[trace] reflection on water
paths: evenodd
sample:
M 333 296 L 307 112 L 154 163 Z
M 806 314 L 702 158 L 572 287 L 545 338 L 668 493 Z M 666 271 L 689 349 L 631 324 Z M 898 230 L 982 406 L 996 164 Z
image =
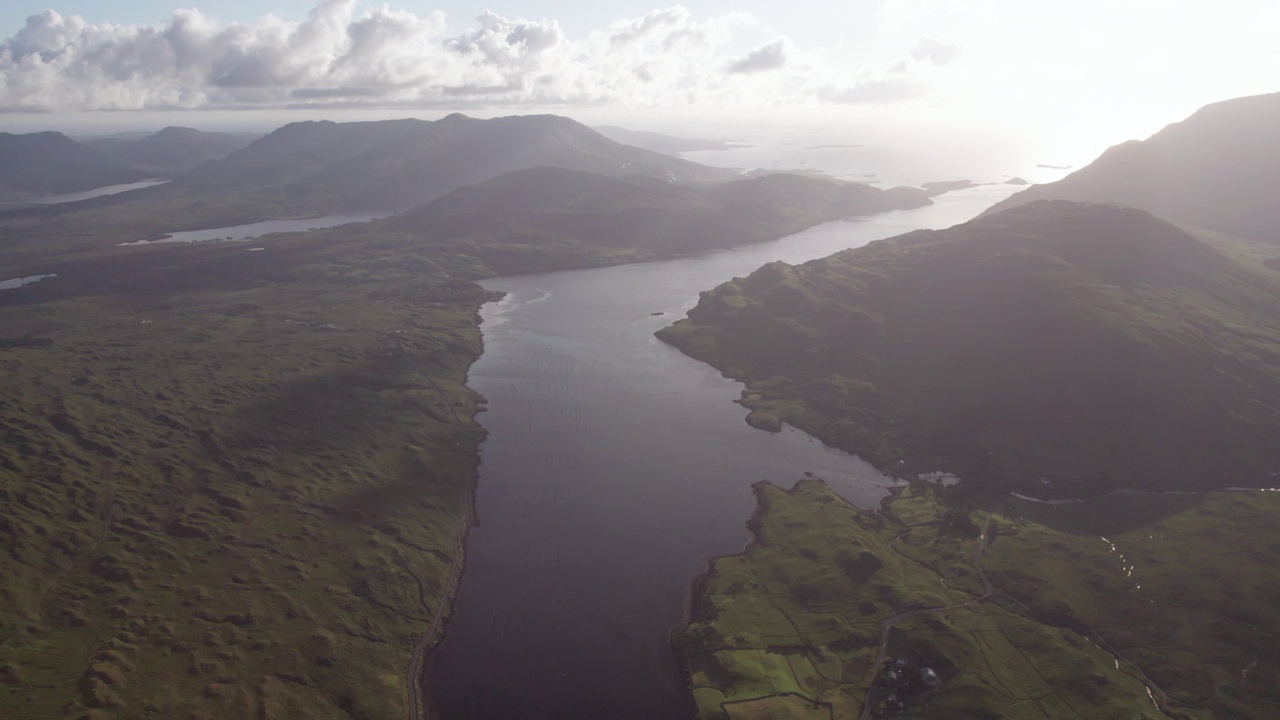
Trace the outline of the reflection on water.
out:
M 453 617 L 429 672 L 430 689 L 446 720 L 469 718 L 677 718 L 686 714 L 682 680 L 667 642 L 667 631 L 680 622 L 690 581 L 714 555 L 739 551 L 748 538 L 744 525 L 755 503 L 748 485 L 763 478 L 788 487 L 808 472 L 826 478 L 839 493 L 862 506 L 877 504 L 891 481 L 854 456 L 836 451 L 793 429 L 776 435 L 749 428 L 737 400 L 742 386 L 656 340 L 653 332 L 687 313 L 701 292 L 776 259 L 796 263 L 911 230 L 960 223 L 1011 192 L 1009 187 L 989 186 L 942 196 L 930 207 L 823 225 L 778 241 L 674 261 L 493 279 L 483 285 L 509 294 L 483 309 L 485 353 L 471 369 L 469 384 L 491 401 L 480 420 L 489 432 L 482 451 L 477 507 L 481 524 L 468 537 L 465 575 Z
M 35 283 L 47 278 L 56 277 L 56 274 L 43 274 L 0 281 L 0 290 L 4 290 L 15 289 L 30 284 Z
M 389 211 L 341 213 L 321 217 L 289 220 L 272 220 L 242 225 L 211 229 L 166 233 L 158 239 L 121 243 L 121 245 L 146 245 L 164 243 L 189 243 L 207 241 L 245 241 L 264 235 L 273 233 L 294 232 L 328 228 L 351 223 L 367 222 L 385 217 L 393 213 Z
M 112 195 L 162 184 L 170 181 L 162 179 L 157 179 L 138 182 L 106 186 L 84 191 L 43 197 L 29 201 L 34 204 L 59 204 L 80 201 L 105 196 Z

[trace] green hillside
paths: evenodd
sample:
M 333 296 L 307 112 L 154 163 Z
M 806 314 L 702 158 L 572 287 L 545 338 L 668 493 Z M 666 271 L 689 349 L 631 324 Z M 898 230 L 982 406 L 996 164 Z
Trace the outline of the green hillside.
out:
M 467 369 L 481 352 L 477 310 L 488 294 L 431 267 L 387 263 L 386 256 L 314 252 L 298 237 L 257 253 L 240 243 L 115 249 L 111 256 L 62 261 L 59 277 L 0 296 L 0 527 L 0 714 L 6 718 L 404 718 L 421 649 L 438 642 L 461 562 L 460 536 L 468 527 L 481 427 L 472 419 L 481 399 L 464 386 Z
M 594 173 L 560 168 L 541 167 L 509 173 L 490 181 L 463 188 L 397 216 L 372 224 L 362 231 L 370 235 L 410 237 L 414 244 L 445 244 L 479 259 L 497 274 L 569 265 L 594 265 L 695 253 L 770 240 L 825 221 L 930 204 L 925 192 L 909 188 L 882 190 L 864 185 L 786 174 L 777 174 L 730 182 L 708 188 L 639 176 L 614 178 Z
M 743 554 L 715 559 L 694 585 L 691 619 L 672 636 L 701 720 L 848 720 L 871 717 L 1141 720 L 1275 717 L 1280 708 L 1275 682 L 1280 665 L 1271 649 L 1280 621 L 1272 600 L 1278 587 L 1275 540 L 1280 539 L 1280 494 L 1255 491 L 1181 495 L 1121 495 L 1064 507 L 1004 499 L 990 512 L 959 506 L 955 491 L 922 481 L 898 489 L 875 511 L 858 510 L 817 480 L 804 480 L 788 492 L 767 483 L 756 484 L 757 510 L 749 524 L 755 538 Z M 917 681 L 915 673 L 927 667 L 937 675 L 936 688 Z
M 951 470 L 983 488 L 1015 488 L 1068 497 L 1126 487 L 1175 489 L 1254 485 L 1272 480 L 1280 466 L 1280 384 L 1280 276 L 1138 210 L 1057 201 L 1033 203 L 945 230 L 912 233 L 795 267 L 776 262 L 704 294 L 687 319 L 661 331 L 658 337 L 748 383 L 743 403 L 753 410 L 749 422 L 768 428 L 787 421 L 892 471 Z

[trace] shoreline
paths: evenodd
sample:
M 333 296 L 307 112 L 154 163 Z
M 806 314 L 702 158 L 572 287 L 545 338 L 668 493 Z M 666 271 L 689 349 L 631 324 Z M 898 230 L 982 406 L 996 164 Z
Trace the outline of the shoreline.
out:
M 470 373 L 475 364 L 484 355 L 483 320 L 479 310 L 487 303 L 500 301 L 501 297 L 491 297 L 495 294 L 486 290 L 490 298 L 473 309 L 472 319 L 481 339 L 481 350 L 465 368 L 462 385 L 478 397 L 468 420 L 479 428 L 480 434 L 470 453 L 472 464 L 470 481 L 464 495 L 464 506 L 459 515 L 460 526 L 456 532 L 456 553 L 451 572 L 452 577 L 446 588 L 431 627 L 420 641 L 410 665 L 409 677 L 412 682 L 407 689 L 411 699 L 409 720 L 437 717 L 426 678 L 436 651 L 443 642 L 466 571 L 467 560 L 466 543 L 472 528 L 481 525 L 476 504 L 482 458 L 481 448 L 488 436 L 488 431 L 476 418 L 487 409 L 488 400 L 470 386 Z

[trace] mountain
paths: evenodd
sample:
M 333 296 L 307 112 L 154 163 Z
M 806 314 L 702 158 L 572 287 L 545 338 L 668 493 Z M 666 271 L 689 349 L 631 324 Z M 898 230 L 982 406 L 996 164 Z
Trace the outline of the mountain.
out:
M 725 150 L 742 145 L 722 139 L 690 138 L 670 135 L 649 131 L 637 131 L 615 126 L 594 126 L 593 129 L 608 138 L 617 142 L 668 155 L 677 155 L 683 152 L 713 150 Z
M 646 176 L 613 177 L 565 168 L 538 167 L 507 173 L 495 179 L 459 189 L 405 213 L 367 226 L 370 235 L 407 233 L 417 241 L 462 241 L 461 251 L 478 256 L 495 272 L 525 272 L 546 266 L 542 260 L 553 256 L 599 257 L 602 251 L 617 261 L 619 251 L 629 253 L 632 260 L 687 254 L 770 240 L 824 221 L 930 204 L 925 192 L 911 188 L 883 190 L 864 185 L 782 173 L 739 180 L 712 187 L 678 184 Z
M 1204 107 L 1182 122 L 1170 125 L 1145 141 L 1131 141 L 1112 147 L 1091 164 L 1054 183 L 1033 186 L 992 207 L 991 213 L 1040 199 L 1056 199 L 1116 203 L 1144 209 L 1166 219 L 1258 241 L 1280 244 L 1280 204 L 1275 202 L 1275 188 L 1280 186 L 1280 93 L 1227 100 Z
M 1058 497 L 1124 488 L 1188 489 L 1276 482 L 1280 458 L 1280 277 L 1140 210 L 1103 205 L 1041 200 L 944 230 L 915 232 L 797 266 L 775 263 L 705 293 L 687 318 L 659 332 L 659 338 L 747 383 L 744 399 L 753 425 L 774 428 L 787 421 L 892 471 L 949 470 L 987 488 L 1014 488 Z
M 58 132 L 41 132 L 30 134 L 0 133 L 0 191 L 37 194 L 56 194 L 76 192 L 114 184 L 133 182 L 144 178 L 145 174 L 122 161 L 76 141 Z
M 133 133 L 123 135 L 88 139 L 84 143 L 105 154 L 154 173 L 161 174 L 188 171 L 207 161 L 220 159 L 237 150 L 244 148 L 260 136 L 251 134 L 213 133 L 180 127 L 167 127 L 156 133 L 139 136 Z
M 482 120 L 454 114 L 434 122 L 411 119 L 358 123 L 306 122 L 290 124 L 219 161 L 204 165 L 175 183 L 166 192 L 207 193 L 213 191 L 231 191 L 287 200 L 298 199 L 324 203 L 327 209 L 401 209 L 438 197 L 460 187 L 488 180 L 513 170 L 549 165 L 615 177 L 641 175 L 679 182 L 719 182 L 733 178 L 732 171 L 719 170 L 614 142 L 572 119 L 549 115 L 504 117 Z

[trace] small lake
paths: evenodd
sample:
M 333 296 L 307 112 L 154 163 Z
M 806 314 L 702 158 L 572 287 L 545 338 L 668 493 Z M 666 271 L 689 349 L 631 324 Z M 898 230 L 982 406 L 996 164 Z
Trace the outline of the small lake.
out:
M 797 263 L 920 228 L 941 228 L 965 221 L 1017 189 L 994 184 L 942 195 L 929 207 L 825 224 L 773 242 L 672 261 L 491 279 L 482 284 L 508 295 L 482 309 L 485 353 L 470 370 L 469 385 L 489 399 L 489 410 L 478 417 L 490 434 L 482 446 L 477 508 L 481 524 L 468 535 L 465 574 L 443 644 L 433 657 L 427 680 L 444 719 L 664 720 L 686 716 L 685 690 L 666 633 L 682 620 L 689 584 L 712 556 L 740 551 L 749 537 L 744 525 L 755 504 L 749 485 L 764 478 L 787 488 L 808 472 L 823 477 L 843 496 L 864 507 L 879 503 L 891 481 L 866 464 L 792 429 L 776 435 L 748 427 L 737 400 L 743 387 L 653 338 L 654 331 L 684 316 L 703 291 L 774 260 Z
M 158 179 L 138 182 L 105 186 L 84 191 L 43 197 L 27 201 L 33 204 L 59 204 L 79 201 L 131 191 L 163 184 L 170 180 Z
M 19 288 L 23 286 L 35 283 L 48 278 L 56 277 L 56 274 L 44 274 L 4 280 L 0 281 L 0 290 L 7 290 Z
M 392 215 L 391 211 L 335 213 L 321 217 L 286 220 L 272 220 L 227 227 L 199 230 L 164 233 L 163 237 L 153 240 L 143 240 L 119 244 L 125 246 L 161 244 L 166 243 L 188 243 L 212 241 L 226 241 L 241 242 L 272 233 L 296 232 L 327 228 L 353 223 L 367 222 Z

